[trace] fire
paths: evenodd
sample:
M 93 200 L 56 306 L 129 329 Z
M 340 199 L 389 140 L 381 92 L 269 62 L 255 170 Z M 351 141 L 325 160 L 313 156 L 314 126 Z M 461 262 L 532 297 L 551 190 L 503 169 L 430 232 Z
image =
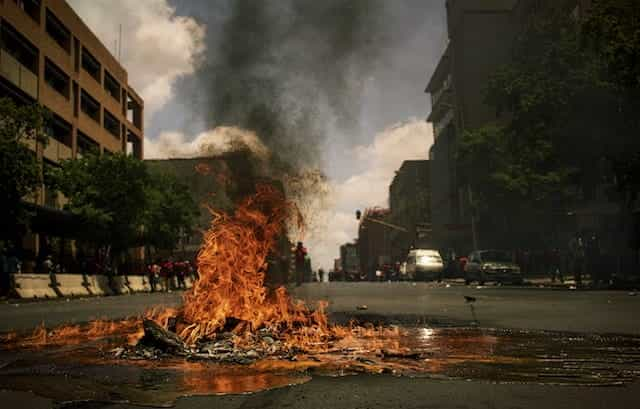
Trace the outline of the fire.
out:
M 285 226 L 293 219 L 300 223 L 300 215 L 295 206 L 285 200 L 284 193 L 270 185 L 259 185 L 255 194 L 240 203 L 232 215 L 212 211 L 213 219 L 197 259 L 199 277 L 194 286 L 185 296 L 182 309 L 152 308 L 142 316 L 118 321 L 98 320 L 82 325 L 66 325 L 49 330 L 43 326 L 39 327 L 30 335 L 19 337 L 12 333 L 4 339 L 28 347 L 75 344 L 90 340 L 125 335 L 131 345 L 143 336 L 142 319 L 152 319 L 162 326 L 176 332 L 188 346 L 195 346 L 199 341 L 215 339 L 218 333 L 231 332 L 235 343 L 239 348 L 262 342 L 256 335 L 259 330 L 275 335 L 286 349 L 325 351 L 329 348 L 328 341 L 340 339 L 356 333 L 354 328 L 329 325 L 325 311 L 326 303 L 319 303 L 315 310 L 310 310 L 302 301 L 293 301 L 283 287 L 271 291 L 264 285 L 268 254 L 273 251 L 280 235 L 285 234 Z
M 259 329 L 265 328 L 279 334 L 290 346 L 305 347 L 319 343 L 336 334 L 328 324 L 323 303 L 315 311 L 311 311 L 302 303 L 292 301 L 283 287 L 269 293 L 264 283 L 267 266 L 266 260 L 269 252 L 274 250 L 276 241 L 280 235 L 285 233 L 284 227 L 289 219 L 296 214 L 294 206 L 286 201 L 282 192 L 269 185 L 258 185 L 256 193 L 240 203 L 232 216 L 215 212 L 211 227 L 205 235 L 204 244 L 198 256 L 198 270 L 200 277 L 191 291 L 184 297 L 183 321 L 188 324 L 179 333 L 187 344 L 193 344 L 202 339 L 213 337 L 232 320 L 239 323 L 230 329 L 236 334 L 246 336 Z

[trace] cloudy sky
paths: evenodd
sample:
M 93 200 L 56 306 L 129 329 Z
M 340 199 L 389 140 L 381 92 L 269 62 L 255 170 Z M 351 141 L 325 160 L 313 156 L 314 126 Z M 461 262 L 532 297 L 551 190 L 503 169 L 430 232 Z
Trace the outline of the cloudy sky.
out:
M 338 245 L 356 238 L 355 209 L 387 205 L 389 183 L 403 160 L 425 158 L 432 141 L 432 127 L 423 120 L 431 109 L 424 88 L 446 44 L 444 0 L 282 0 L 276 1 L 226 0 L 70 0 L 70 4 L 109 49 L 114 50 L 119 25 L 122 25 L 121 62 L 129 72 L 129 82 L 145 100 L 145 158 L 194 155 L 201 142 L 215 142 L 221 133 L 217 126 L 251 127 L 260 140 L 254 143 L 276 152 L 294 168 L 309 167 L 320 168 L 329 178 L 329 197 L 322 200 L 314 228 L 306 240 L 316 267 L 330 268 L 338 254 Z

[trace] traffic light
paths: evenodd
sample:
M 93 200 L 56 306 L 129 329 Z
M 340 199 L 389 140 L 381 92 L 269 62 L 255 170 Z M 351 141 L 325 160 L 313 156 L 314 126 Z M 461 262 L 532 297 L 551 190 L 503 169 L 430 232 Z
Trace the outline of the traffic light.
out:
M 361 219 L 362 214 L 360 210 L 356 210 L 356 219 L 359 220 Z

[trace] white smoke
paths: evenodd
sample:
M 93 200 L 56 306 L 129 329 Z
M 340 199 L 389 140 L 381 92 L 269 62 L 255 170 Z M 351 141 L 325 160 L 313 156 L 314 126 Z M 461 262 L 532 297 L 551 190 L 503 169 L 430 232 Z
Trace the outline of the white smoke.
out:
M 247 148 L 258 158 L 266 160 L 270 157 L 270 151 L 260 140 L 254 132 L 236 127 L 222 126 L 198 134 L 194 137 L 180 132 L 163 132 L 155 139 L 145 141 L 145 158 L 154 159 L 179 158 L 186 158 L 212 156 L 241 148 Z

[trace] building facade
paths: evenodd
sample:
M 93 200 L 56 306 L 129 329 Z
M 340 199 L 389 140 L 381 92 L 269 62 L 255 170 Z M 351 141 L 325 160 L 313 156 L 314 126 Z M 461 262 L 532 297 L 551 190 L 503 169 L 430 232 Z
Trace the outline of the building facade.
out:
M 439 249 L 455 248 L 463 252 L 469 251 L 474 245 L 474 225 L 469 206 L 469 190 L 459 182 L 457 176 L 456 152 L 458 139 L 465 129 L 473 129 L 496 120 L 496 113 L 483 102 L 483 91 L 490 74 L 509 60 L 510 52 L 520 19 L 518 15 L 524 1 L 518 0 L 447 0 L 447 14 L 448 44 L 424 92 L 430 93 L 432 110 L 427 120 L 434 125 L 434 143 L 429 152 L 431 167 L 430 173 L 432 225 L 434 242 Z
M 19 105 L 39 103 L 51 113 L 47 126 L 49 141 L 46 146 L 34 142 L 31 147 L 45 166 L 57 166 L 61 160 L 78 157 L 87 152 L 92 151 L 106 154 L 124 151 L 142 160 L 144 132 L 143 121 L 144 102 L 128 83 L 127 71 L 123 67 L 64 0 L 0 0 L 0 96 L 9 98 Z M 47 247 L 47 237 L 61 239 L 58 250 L 63 254 L 64 248 L 73 246 L 60 225 L 65 216 L 60 210 L 64 199 L 55 193 L 47 191 L 43 186 L 31 200 L 37 214 L 32 229 L 36 234 L 28 234 L 23 241 L 23 246 L 34 258 L 41 256 L 40 248 Z
M 395 229 L 390 230 L 391 259 L 395 262 L 405 261 L 408 251 L 412 248 L 430 247 L 430 227 L 431 221 L 429 177 L 429 160 L 408 160 L 403 162 L 396 174 L 389 188 L 389 198 L 390 214 L 389 218 L 392 224 L 406 228 L 406 232 Z
M 337 260 L 340 260 L 340 267 L 339 271 L 342 273 L 343 277 L 352 279 L 352 278 L 360 276 L 360 260 L 358 252 L 358 247 L 357 243 L 346 243 L 340 246 L 340 258 Z
M 590 0 L 560 0 L 556 1 L 532 0 L 447 0 L 448 44 L 424 91 L 430 94 L 432 110 L 427 120 L 434 125 L 434 145 L 430 148 L 431 174 L 431 207 L 435 242 L 440 249 L 454 248 L 458 254 L 463 254 L 474 248 L 481 247 L 520 245 L 509 241 L 509 237 L 500 237 L 490 219 L 472 212 L 473 192 L 458 179 L 456 157 L 457 144 L 463 132 L 503 120 L 484 100 L 484 90 L 491 74 L 511 60 L 513 45 L 534 12 L 555 7 L 564 10 L 576 19 L 583 19 L 589 8 Z M 614 235 L 611 231 L 619 212 L 617 205 L 606 197 L 607 184 L 583 181 L 581 186 L 572 187 L 581 192 L 574 203 L 564 203 L 554 210 L 552 226 L 544 225 L 532 214 L 530 226 L 519 226 L 526 237 L 536 237 L 541 246 L 548 245 L 549 237 L 554 236 L 553 242 L 563 247 L 573 233 L 586 231 L 599 232 L 602 237 Z M 602 179 L 608 172 L 596 170 L 603 166 L 599 163 L 592 167 L 598 175 L 594 177 L 583 171 L 583 179 Z
M 390 246 L 390 228 L 383 224 L 389 222 L 390 210 L 385 208 L 372 208 L 366 210 L 360 220 L 358 231 L 358 253 L 360 260 L 360 272 L 366 279 L 371 281 L 375 280 L 375 276 L 376 270 L 380 269 L 386 264 L 391 263 Z
M 127 71 L 98 39 L 64 0 L 1 0 L 0 8 L 0 96 L 8 96 L 21 103 L 39 103 L 53 113 L 49 131 L 50 141 L 46 148 L 39 146 L 35 148 L 43 160 L 55 163 L 63 159 L 73 158 L 89 150 L 97 150 L 102 153 L 128 152 L 141 159 L 143 155 L 143 101 L 128 83 Z

